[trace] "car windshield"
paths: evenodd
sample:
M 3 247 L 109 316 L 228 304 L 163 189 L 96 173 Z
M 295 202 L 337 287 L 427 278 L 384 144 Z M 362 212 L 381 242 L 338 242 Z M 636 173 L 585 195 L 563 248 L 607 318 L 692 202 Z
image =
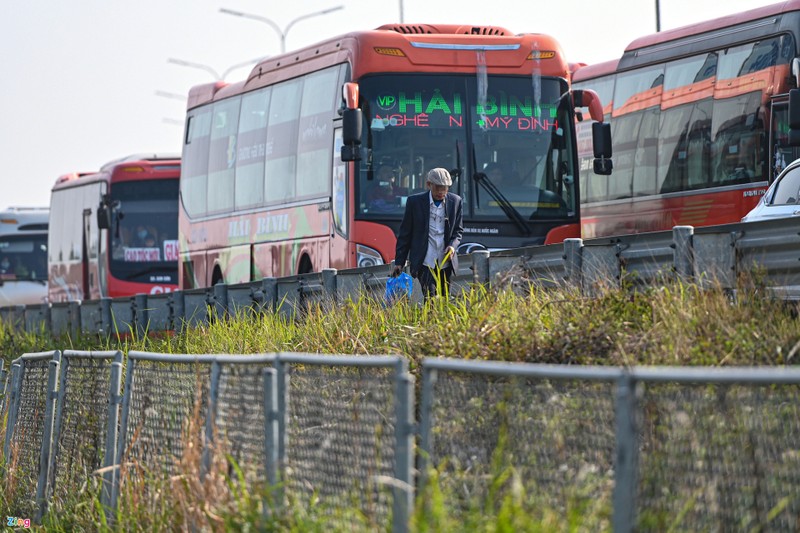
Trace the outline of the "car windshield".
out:
M 793 205 L 797 204 L 800 197 L 800 167 L 796 167 L 787 171 L 776 184 L 770 203 L 772 205 Z

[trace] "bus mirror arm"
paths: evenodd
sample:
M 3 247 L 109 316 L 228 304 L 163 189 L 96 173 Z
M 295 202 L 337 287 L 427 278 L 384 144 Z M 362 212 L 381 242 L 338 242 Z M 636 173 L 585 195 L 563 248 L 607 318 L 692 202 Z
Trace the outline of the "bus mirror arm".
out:
M 791 146 L 800 146 L 800 89 L 793 89 L 789 91 L 788 116 L 788 124 L 789 128 L 788 137 L 788 144 Z
M 588 107 L 591 119 L 598 122 L 603 122 L 604 117 L 602 104 L 598 95 L 595 91 L 588 89 L 581 90 L 573 90 L 573 101 L 576 108 Z

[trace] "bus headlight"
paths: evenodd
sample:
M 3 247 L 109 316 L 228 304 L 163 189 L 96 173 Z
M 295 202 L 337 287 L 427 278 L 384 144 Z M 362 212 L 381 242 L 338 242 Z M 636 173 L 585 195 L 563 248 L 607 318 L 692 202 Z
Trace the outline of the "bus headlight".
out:
M 385 264 L 379 252 L 372 248 L 362 245 L 356 245 L 357 259 L 357 267 L 368 267 Z

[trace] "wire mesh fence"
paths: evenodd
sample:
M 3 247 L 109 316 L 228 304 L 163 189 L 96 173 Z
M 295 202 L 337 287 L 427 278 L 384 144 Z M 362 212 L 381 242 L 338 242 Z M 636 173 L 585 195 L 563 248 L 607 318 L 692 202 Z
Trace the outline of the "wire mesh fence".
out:
M 423 492 L 435 480 L 452 517 L 498 510 L 508 490 L 536 521 L 578 525 L 579 529 L 619 531 L 710 530 L 796 531 L 800 522 L 800 410 L 795 403 L 800 387 L 800 371 L 793 369 L 614 368 L 514 364 L 442 359 L 423 359 L 420 412 L 415 418 L 414 388 L 404 358 L 384 356 L 329 356 L 305 354 L 223 355 L 176 355 L 130 352 L 119 424 L 116 419 L 123 356 L 117 352 L 54 352 L 24 355 L 13 361 L 8 378 L 2 478 L 4 502 L 14 506 L 14 514 L 40 516 L 47 506 L 47 494 L 60 506 L 101 467 L 107 474 L 120 464 L 121 478 L 105 479 L 118 493 L 120 482 L 156 499 L 173 476 L 203 475 L 211 454 L 223 454 L 230 470 L 239 469 L 245 491 L 273 488 L 277 504 L 316 509 L 333 528 L 407 531 L 415 487 Z M 419 462 L 419 480 L 412 477 L 414 456 Z M 113 510 L 119 501 L 114 497 L 101 500 Z M 185 457 L 194 454 L 196 462 L 189 466 Z M 418 430 L 419 450 L 412 448 Z
M 15 509 L 27 516 L 40 517 L 45 509 L 45 493 L 51 449 L 55 399 L 60 351 L 28 353 L 12 361 L 12 386 L 3 455 L 6 466 L 6 497 L 13 502 Z
M 280 354 L 278 373 L 288 375 L 286 382 L 285 450 L 282 454 L 288 498 L 303 505 L 317 498 L 321 508 L 341 527 L 364 527 L 370 529 L 390 530 L 393 505 L 403 499 L 402 491 L 410 489 L 410 457 L 400 461 L 396 455 L 398 434 L 398 415 L 398 402 L 402 401 L 398 391 L 398 382 L 405 374 L 405 361 L 395 357 L 317 357 Z M 401 409 L 411 409 L 407 404 Z
M 113 463 L 115 453 L 119 403 L 120 383 L 123 355 L 118 351 L 95 352 L 66 350 L 62 355 L 59 392 L 53 435 L 53 449 L 48 492 L 54 504 L 68 506 L 67 501 L 79 498 L 81 491 L 99 484 L 99 478 L 94 478 L 94 473 L 106 465 Z M 110 475 L 105 475 L 104 502 L 110 491 Z
M 599 369 L 594 376 L 554 372 L 542 365 L 495 365 L 445 362 L 426 359 L 424 369 L 421 423 L 422 462 L 423 476 L 427 476 L 429 467 L 436 470 L 438 487 L 446 501 L 446 507 L 457 517 L 463 517 L 502 500 L 509 486 L 513 486 L 520 500 L 533 516 L 555 515 L 565 520 L 578 508 L 584 508 L 588 501 L 597 511 L 611 514 L 615 449 L 615 380 L 620 374 Z
M 748 531 L 796 531 L 800 524 L 800 414 L 796 400 L 800 391 L 798 384 L 772 385 L 647 383 L 642 392 L 640 415 L 639 483 L 637 491 L 638 527 L 643 531 L 681 530 L 702 531 L 723 531 L 736 529 Z

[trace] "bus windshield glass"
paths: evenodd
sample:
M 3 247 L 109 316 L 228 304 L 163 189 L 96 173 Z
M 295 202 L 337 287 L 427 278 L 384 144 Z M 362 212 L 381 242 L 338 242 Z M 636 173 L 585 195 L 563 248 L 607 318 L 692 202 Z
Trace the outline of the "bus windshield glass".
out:
M 47 234 L 28 235 L 19 234 L 15 235 L 7 235 L 0 237 L 0 281 L 41 281 L 45 283 L 48 279 L 47 264 Z
M 177 282 L 178 241 L 176 232 L 178 215 L 177 197 L 179 184 L 177 179 L 116 182 L 111 190 L 112 210 L 112 226 L 109 232 L 111 255 L 110 270 L 115 277 L 127 281 L 173 283 Z
M 434 167 L 462 170 L 450 189 L 464 198 L 464 217 L 473 220 L 530 221 L 576 216 L 576 200 L 570 106 L 562 96 L 568 89 L 564 80 L 534 76 L 485 76 L 475 75 L 372 76 L 359 81 L 366 124 L 362 145 L 366 150 L 359 167 L 357 214 L 360 218 L 401 218 L 407 195 L 425 190 L 425 174 Z

